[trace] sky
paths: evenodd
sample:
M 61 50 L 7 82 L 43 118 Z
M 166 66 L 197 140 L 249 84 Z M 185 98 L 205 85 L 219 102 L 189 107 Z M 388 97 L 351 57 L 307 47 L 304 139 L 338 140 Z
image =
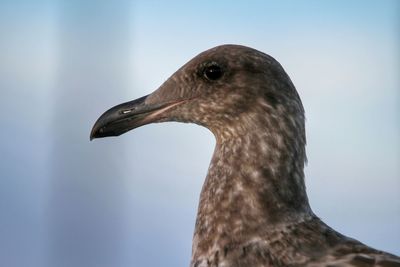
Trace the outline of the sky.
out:
M 281 63 L 297 88 L 306 111 L 307 148 L 308 164 L 305 170 L 307 190 L 313 211 L 331 227 L 378 249 L 400 254 L 400 35 L 400 5 L 398 1 L 219 1 L 186 2 L 182 1 L 54 1 L 2 0 L 0 4 L 0 120 L 2 127 L 0 136 L 0 265 L 13 267 L 36 266 L 97 266 L 188 266 L 198 199 L 215 144 L 214 136 L 207 130 L 196 125 L 169 123 L 149 125 L 116 138 L 89 141 L 89 131 L 100 114 L 114 105 L 151 93 L 181 66 L 199 53 L 217 45 L 231 43 L 249 46 L 271 55 Z

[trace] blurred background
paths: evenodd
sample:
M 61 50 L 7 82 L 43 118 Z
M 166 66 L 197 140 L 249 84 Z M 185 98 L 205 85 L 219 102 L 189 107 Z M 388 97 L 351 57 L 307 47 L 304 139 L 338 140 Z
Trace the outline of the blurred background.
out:
M 18 267 L 185 266 L 189 266 L 192 236 L 199 194 L 215 144 L 212 134 L 199 126 L 174 123 L 150 125 L 119 137 L 89 141 L 89 131 L 100 114 L 116 104 L 137 98 L 153 91 L 184 63 L 202 51 L 220 44 L 232 43 L 250 46 L 273 56 L 283 65 L 299 91 L 306 111 L 308 165 L 306 171 L 308 193 L 313 210 L 330 226 L 371 246 L 400 255 L 400 1 L 199 1 L 89 1 L 1 0 L 0 8 L 0 266 Z

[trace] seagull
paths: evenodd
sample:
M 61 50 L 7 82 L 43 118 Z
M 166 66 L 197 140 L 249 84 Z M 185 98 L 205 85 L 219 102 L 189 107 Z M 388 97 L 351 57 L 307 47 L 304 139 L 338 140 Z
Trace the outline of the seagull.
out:
M 255 49 L 238 45 L 221 45 L 201 53 L 183 66 L 151 94 L 113 107 L 101 115 L 92 128 L 90 139 L 121 135 L 135 128 L 151 123 L 171 121 L 197 124 L 208 128 L 216 137 L 216 146 L 201 193 L 193 238 L 191 267 L 253 267 L 304 266 L 314 267 L 331 266 L 363 266 L 400 267 L 400 257 L 371 248 L 356 240 L 340 234 L 324 223 L 311 210 L 306 192 L 304 178 L 304 167 L 306 160 L 305 116 L 301 100 L 292 82 L 280 64 L 272 57 Z

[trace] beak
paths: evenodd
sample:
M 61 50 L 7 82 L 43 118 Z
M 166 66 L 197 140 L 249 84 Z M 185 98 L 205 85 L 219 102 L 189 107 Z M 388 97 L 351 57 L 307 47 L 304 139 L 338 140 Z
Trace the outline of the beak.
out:
M 101 138 L 111 136 L 118 136 L 140 126 L 154 122 L 161 121 L 166 118 L 165 115 L 165 111 L 184 102 L 183 100 L 179 101 L 169 102 L 160 104 L 158 103 L 146 104 L 147 95 L 138 99 L 115 106 L 102 114 L 95 123 L 90 134 L 90 140 L 97 138 Z

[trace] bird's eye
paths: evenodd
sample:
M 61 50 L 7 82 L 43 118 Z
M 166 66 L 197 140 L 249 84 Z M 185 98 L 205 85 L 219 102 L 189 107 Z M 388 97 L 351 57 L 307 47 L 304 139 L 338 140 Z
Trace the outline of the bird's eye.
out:
M 213 81 L 217 80 L 221 78 L 223 74 L 223 70 L 222 69 L 219 65 L 215 63 L 212 63 L 210 64 L 204 68 L 204 72 L 203 73 L 205 77 L 209 80 Z

